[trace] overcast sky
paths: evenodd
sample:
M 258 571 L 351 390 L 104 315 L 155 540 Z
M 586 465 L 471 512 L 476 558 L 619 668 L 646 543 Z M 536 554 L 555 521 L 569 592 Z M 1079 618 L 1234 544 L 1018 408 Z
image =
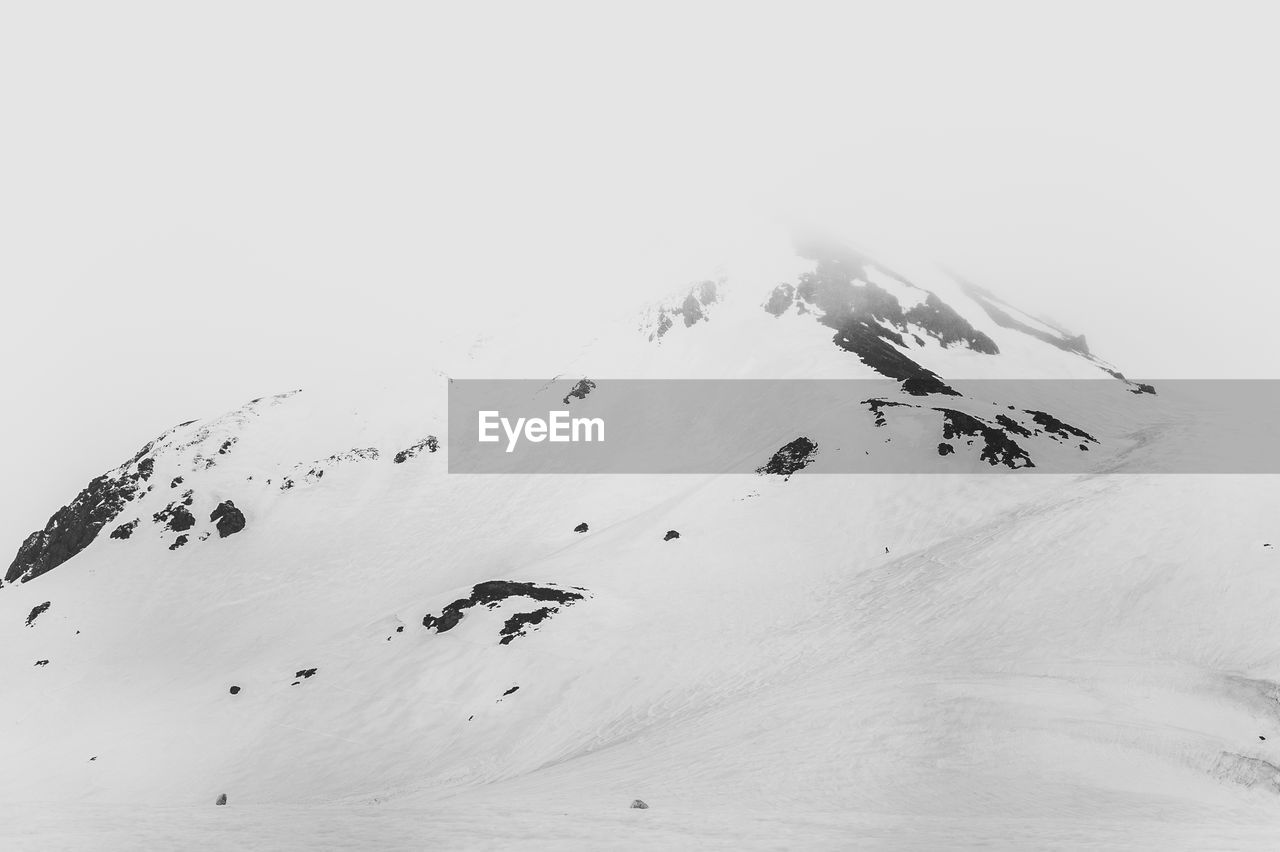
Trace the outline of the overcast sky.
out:
M 743 214 L 817 218 L 871 245 L 909 246 L 961 269 L 1011 300 L 1087 334 L 1094 350 L 1139 378 L 1276 376 L 1274 239 L 1280 224 L 1274 4 L 1048 3 L 326 3 L 9 3 L 0 8 L 0 336 L 4 497 L 0 497 L 0 547 L 13 548 L 94 475 L 114 466 L 165 427 L 362 365 L 419 364 L 429 343 L 517 307 L 533 318 L 563 303 L 626 302 L 612 270 L 637 251 L 713 238 Z

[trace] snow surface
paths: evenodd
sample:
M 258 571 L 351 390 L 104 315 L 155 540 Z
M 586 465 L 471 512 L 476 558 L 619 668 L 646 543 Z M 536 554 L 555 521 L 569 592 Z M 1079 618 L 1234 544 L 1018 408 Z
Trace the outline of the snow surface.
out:
M 1106 464 L 1083 475 L 883 476 L 448 476 L 444 381 L 430 367 L 417 388 L 305 389 L 167 432 L 154 450 L 153 491 L 124 510 L 142 522 L 127 542 L 107 537 L 44 576 L 0 589 L 0 766 L 0 847 L 7 849 L 730 848 L 1274 848 L 1280 835 L 1280 559 L 1276 477 L 1125 474 L 1126 458 L 1163 439 L 1159 431 L 1125 440 L 1125 423 L 1076 422 L 1115 441 Z M 765 314 L 762 291 L 730 280 L 710 320 L 647 342 L 633 323 L 595 330 L 591 346 L 555 333 L 527 342 L 501 334 L 440 368 L 448 375 L 559 375 L 566 391 L 579 377 L 871 377 L 810 318 Z M 921 362 L 944 377 L 1104 377 L 1089 360 L 993 324 L 969 301 L 961 312 L 1001 346 L 995 357 L 927 342 Z M 494 578 L 582 588 L 587 595 L 503 646 L 497 630 L 528 602 L 471 608 L 449 632 L 424 629 L 422 619 Z M 150 516 L 190 487 L 197 525 L 182 549 Z M 247 515 L 244 532 L 199 540 L 213 507 L 229 498 Z M 396 465 L 392 455 L 432 433 L 442 448 Z M 326 472 L 281 491 L 282 477 L 319 462 Z M 908 444 L 912 431 L 891 418 L 887 430 Z M 28 628 L 26 614 L 46 599 L 52 606 Z

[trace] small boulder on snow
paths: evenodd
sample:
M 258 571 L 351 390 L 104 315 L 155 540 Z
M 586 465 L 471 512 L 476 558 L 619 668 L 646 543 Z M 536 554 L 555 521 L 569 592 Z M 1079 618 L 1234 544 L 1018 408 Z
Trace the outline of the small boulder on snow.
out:
M 215 523 L 220 537 L 224 538 L 243 530 L 246 524 L 245 516 L 234 504 L 230 499 L 219 504 L 210 515 L 210 521 Z
M 668 530 L 664 537 L 663 541 L 668 541 L 680 538 L 680 533 L 675 530 Z
M 25 626 L 30 627 L 39 616 L 51 607 L 51 601 L 46 601 L 33 607 L 26 619 Z
M 647 809 L 650 807 L 643 800 L 639 799 L 634 799 L 630 805 L 630 809 Z
M 578 525 L 574 528 L 574 532 L 579 533 L 583 533 L 587 532 L 589 528 L 587 523 L 583 522 Z
M 225 806 L 227 803 L 227 795 L 224 793 L 220 794 L 216 800 L 215 804 L 219 806 Z

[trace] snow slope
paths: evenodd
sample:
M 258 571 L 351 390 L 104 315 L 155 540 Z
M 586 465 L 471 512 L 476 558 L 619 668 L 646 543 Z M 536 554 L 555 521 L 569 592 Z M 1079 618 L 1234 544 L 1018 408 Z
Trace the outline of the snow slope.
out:
M 957 281 L 868 263 L 855 286 L 880 280 L 905 311 L 936 297 L 965 323 L 905 322 L 858 310 L 839 317 L 797 297 L 778 314 L 764 309 L 778 280 L 729 270 L 625 320 L 590 327 L 583 336 L 498 334 L 414 387 L 305 388 L 165 432 L 83 502 L 121 507 L 72 558 L 45 568 L 91 509 L 68 511 L 16 560 L 0 593 L 0 731 L 0 838 L 7 848 L 769 848 L 1110 847 L 1269 848 L 1280 829 L 1280 648 L 1270 631 L 1280 600 L 1275 477 L 1140 475 L 1132 460 L 1172 431 L 1150 395 L 1107 375 L 1094 357 L 994 321 Z M 1067 476 L 994 468 L 998 475 L 820 476 L 823 457 L 793 476 L 466 476 L 446 474 L 445 376 L 549 376 L 558 395 L 582 377 L 871 377 L 884 373 L 837 339 L 852 324 L 902 335 L 899 354 L 963 392 L 965 378 L 1097 378 L 1145 413 L 1142 437 L 1088 409 L 1054 413 L 1099 438 L 1096 470 Z M 890 411 L 881 427 L 868 420 L 859 435 L 891 435 L 933 457 L 938 438 Z M 801 284 L 823 259 L 785 256 L 743 266 Z M 991 401 L 907 391 L 897 401 L 990 407 Z M 211 515 L 229 500 L 244 517 L 244 528 L 224 535 Z M 1016 436 L 1042 461 L 1059 449 L 1050 435 Z M 976 447 L 956 441 L 966 470 L 988 470 Z M 940 340 L 954 327 L 971 328 L 974 345 Z M 777 442 L 761 438 L 762 465 Z M 126 539 L 111 533 L 137 518 Z

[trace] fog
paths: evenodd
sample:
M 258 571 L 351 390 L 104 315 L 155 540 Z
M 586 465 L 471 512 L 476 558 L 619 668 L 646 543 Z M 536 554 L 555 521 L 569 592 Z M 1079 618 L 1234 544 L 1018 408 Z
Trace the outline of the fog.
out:
M 0 545 L 13 548 L 84 484 L 170 425 L 343 372 L 427 369 L 431 346 L 473 333 L 500 315 L 546 318 L 644 301 L 633 268 L 732 238 L 741 221 L 817 222 L 852 239 L 945 262 L 1018 304 L 1088 335 L 1091 348 L 1137 378 L 1277 377 L 1271 337 L 1277 300 L 1270 245 L 1277 233 L 1280 133 L 1271 91 L 1280 75 L 1265 4 L 1180 8 L 1165 3 L 1028 8 L 1028 4 L 633 4 L 232 4 L 8 4 L 0 13 L 0 101 L 6 121 L 0 140 L 0 296 L 5 497 L 0 498 Z

